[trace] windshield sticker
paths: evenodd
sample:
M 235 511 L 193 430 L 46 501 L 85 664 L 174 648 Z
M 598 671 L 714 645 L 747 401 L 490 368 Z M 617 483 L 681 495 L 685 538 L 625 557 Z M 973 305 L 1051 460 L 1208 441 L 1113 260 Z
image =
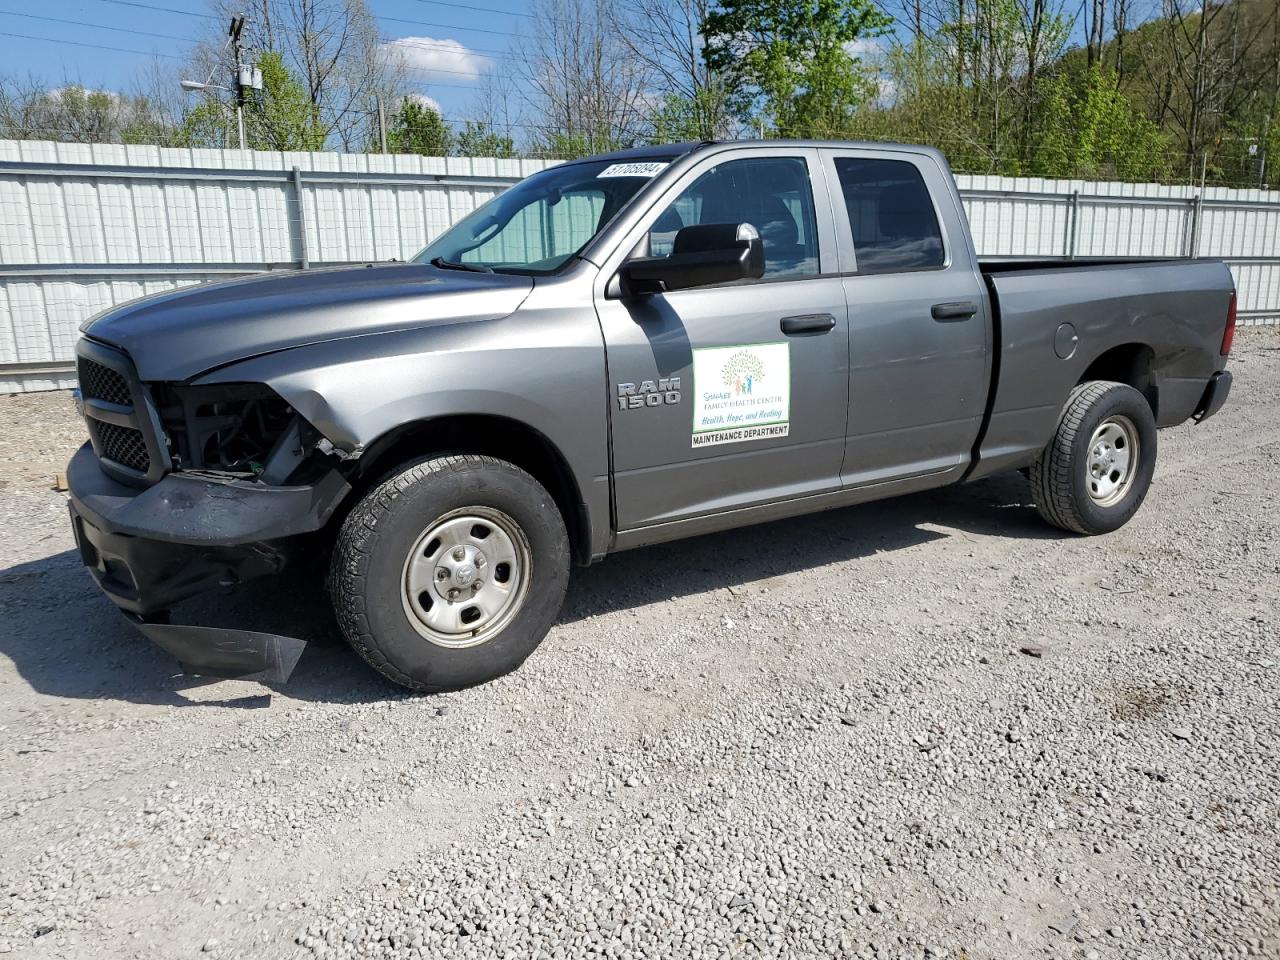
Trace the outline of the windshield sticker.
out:
M 719 444 L 787 437 L 789 432 L 790 378 L 789 342 L 697 349 L 693 350 L 693 375 L 694 397 L 692 444 L 694 448 Z
M 652 178 L 669 166 L 669 162 L 633 162 L 625 163 L 611 164 L 598 174 L 596 178 L 629 177 L 635 177 Z

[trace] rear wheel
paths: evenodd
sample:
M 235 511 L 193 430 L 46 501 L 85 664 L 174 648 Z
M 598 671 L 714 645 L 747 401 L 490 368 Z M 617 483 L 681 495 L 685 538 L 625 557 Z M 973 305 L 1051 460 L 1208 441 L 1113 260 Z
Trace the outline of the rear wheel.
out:
M 1038 512 L 1049 522 L 1064 529 L 1083 534 L 1099 534 L 1113 531 L 1126 523 L 1140 507 L 1151 484 L 1157 449 L 1157 430 L 1147 398 L 1129 385 L 1105 381 L 1092 381 L 1077 386 L 1068 399 L 1053 437 L 1032 466 L 1029 477 Z
M 389 476 L 361 500 L 343 524 L 334 553 L 329 584 L 339 623 L 350 644 L 378 671 L 402 686 L 425 691 L 454 689 L 490 680 L 518 667 L 542 641 L 560 608 L 568 581 L 569 547 L 563 520 L 552 497 L 531 475 L 504 461 L 472 454 L 430 458 Z

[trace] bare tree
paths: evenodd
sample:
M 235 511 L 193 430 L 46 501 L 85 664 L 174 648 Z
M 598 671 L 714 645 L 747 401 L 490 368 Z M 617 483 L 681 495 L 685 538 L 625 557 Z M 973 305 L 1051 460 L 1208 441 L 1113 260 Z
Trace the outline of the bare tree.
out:
M 1154 39 L 1147 42 L 1142 52 L 1142 67 L 1154 93 L 1153 119 L 1176 130 L 1188 156 L 1199 154 L 1214 140 L 1225 119 L 1238 115 L 1247 103 L 1267 82 L 1270 72 L 1249 67 L 1267 58 L 1261 54 L 1278 17 L 1276 3 L 1249 4 L 1224 0 L 1200 4 L 1198 0 L 1163 0 L 1163 15 Z
M 517 53 L 527 86 L 538 149 L 554 155 L 596 153 L 633 143 L 642 136 L 644 122 L 654 103 L 649 83 L 653 70 L 625 45 L 614 20 L 615 6 L 605 0 L 537 0 L 531 34 Z
M 50 87 L 31 76 L 24 79 L 0 76 L 0 139 L 33 139 L 83 143 L 164 143 L 172 132 L 161 113 L 155 111 L 146 96 L 89 88 L 74 80 L 65 80 L 62 84 Z
M 732 126 L 725 83 L 707 65 L 703 56 L 702 26 L 712 5 L 711 0 L 632 0 L 626 21 L 620 25 L 622 41 L 630 55 L 648 70 L 669 110 L 681 109 L 687 118 L 686 135 L 696 139 L 717 139 L 729 136 Z

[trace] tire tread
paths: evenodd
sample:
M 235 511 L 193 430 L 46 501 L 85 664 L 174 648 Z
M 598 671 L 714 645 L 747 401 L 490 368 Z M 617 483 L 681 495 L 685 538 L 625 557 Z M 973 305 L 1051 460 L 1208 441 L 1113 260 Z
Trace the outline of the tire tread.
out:
M 365 609 L 362 571 L 366 569 L 371 542 L 397 500 L 417 484 L 448 473 L 462 473 L 480 469 L 509 473 L 536 484 L 536 480 L 520 468 L 497 458 L 476 454 L 451 454 L 432 457 L 398 469 L 384 478 L 351 511 L 345 519 L 335 545 L 329 579 L 329 589 L 339 626 L 351 646 L 371 667 L 397 684 L 418 692 L 435 693 L 453 689 L 450 685 L 423 683 L 405 674 L 388 661 L 375 642 Z
M 1072 489 L 1072 473 L 1074 466 L 1072 450 L 1089 410 L 1112 389 L 1124 385 L 1110 381 L 1087 381 L 1075 387 L 1069 395 L 1053 437 L 1031 466 L 1029 478 L 1037 511 L 1047 522 L 1062 529 L 1081 534 L 1091 533 L 1075 502 Z

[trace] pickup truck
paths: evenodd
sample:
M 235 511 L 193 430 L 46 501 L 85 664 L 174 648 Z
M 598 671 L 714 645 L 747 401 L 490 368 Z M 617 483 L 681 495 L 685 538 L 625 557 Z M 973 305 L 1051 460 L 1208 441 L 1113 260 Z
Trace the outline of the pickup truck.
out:
M 77 348 L 80 401 L 91 439 L 69 463 L 72 522 L 83 560 L 109 598 L 194 672 L 287 677 L 302 642 L 267 634 L 171 624 L 168 611 L 192 595 L 319 559 L 342 633 L 361 656 L 392 681 L 425 692 L 481 683 L 521 665 L 556 621 L 573 563 L 590 564 L 616 551 L 1023 470 L 1042 518 L 1075 534 L 1104 534 L 1128 522 L 1148 494 L 1157 453 L 1157 428 L 1212 416 L 1227 399 L 1236 298 L 1231 273 L 1217 260 L 979 261 L 946 159 L 932 148 L 833 142 L 719 142 L 646 147 L 558 165 L 531 176 L 472 212 L 409 261 L 279 273 L 171 291 L 115 307 L 85 322 Z

